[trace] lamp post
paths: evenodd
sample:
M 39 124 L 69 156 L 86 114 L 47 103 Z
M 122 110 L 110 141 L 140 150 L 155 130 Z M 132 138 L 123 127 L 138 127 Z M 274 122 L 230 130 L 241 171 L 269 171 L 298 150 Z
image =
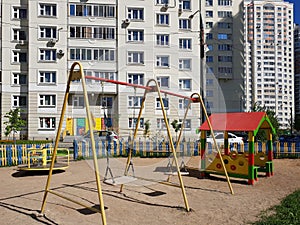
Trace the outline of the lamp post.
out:
M 199 14 L 199 39 L 200 45 L 199 49 L 200 67 L 199 71 L 200 87 L 200 94 L 202 98 L 205 105 L 206 101 L 206 76 L 204 70 L 204 58 L 205 54 L 204 49 L 204 30 L 202 17 L 201 12 L 201 1 L 199 1 L 199 10 L 198 10 L 188 17 L 191 21 L 198 12 Z M 204 110 L 201 110 L 201 116 L 200 123 L 202 124 L 205 120 Z

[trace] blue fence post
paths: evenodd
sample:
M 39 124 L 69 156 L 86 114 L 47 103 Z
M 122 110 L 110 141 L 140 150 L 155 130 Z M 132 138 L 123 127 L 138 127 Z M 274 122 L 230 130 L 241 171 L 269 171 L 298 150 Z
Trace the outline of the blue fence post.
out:
M 78 144 L 76 140 L 74 140 L 73 143 L 73 150 L 74 148 L 73 153 L 73 158 L 75 161 L 78 157 Z
M 12 166 L 12 145 L 8 145 L 6 146 L 6 150 L 7 164 L 8 166 Z

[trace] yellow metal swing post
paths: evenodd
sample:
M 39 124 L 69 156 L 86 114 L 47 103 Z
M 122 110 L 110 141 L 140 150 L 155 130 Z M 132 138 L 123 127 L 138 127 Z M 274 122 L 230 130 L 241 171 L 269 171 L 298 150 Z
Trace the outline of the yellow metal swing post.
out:
M 95 146 L 93 127 L 93 118 L 90 110 L 88 97 L 83 69 L 82 65 L 78 62 L 74 62 L 71 67 L 64 98 L 64 100 L 62 109 L 58 128 L 55 141 L 54 149 L 48 177 L 47 180 L 41 209 L 41 213 L 44 213 L 48 193 L 51 193 L 57 196 L 87 208 L 93 211 L 101 213 L 102 223 L 103 225 L 107 225 L 103 199 L 102 190 L 100 182 L 100 177 Z M 70 85 L 72 81 L 76 80 L 80 80 L 81 79 L 83 91 L 84 99 L 86 107 L 86 111 L 88 123 L 88 127 L 90 131 L 91 142 L 93 155 L 93 160 L 96 180 L 98 195 L 99 202 L 100 206 L 100 211 L 92 207 L 87 206 L 84 204 L 60 194 L 56 191 L 50 190 L 50 184 L 57 151 L 60 134 L 62 130 L 62 126 L 67 105 L 70 89 Z M 80 70 L 74 70 L 77 65 Z

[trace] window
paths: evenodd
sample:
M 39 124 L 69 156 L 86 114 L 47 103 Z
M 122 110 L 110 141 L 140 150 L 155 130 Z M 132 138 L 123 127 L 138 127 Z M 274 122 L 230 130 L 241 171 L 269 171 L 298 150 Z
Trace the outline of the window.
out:
M 128 96 L 128 107 L 131 108 L 140 108 L 142 103 L 143 97 L 141 96 Z
M 209 86 L 213 86 L 214 82 L 213 83 L 213 79 L 206 79 L 206 85 Z
M 40 53 L 39 58 L 40 61 L 56 61 L 56 50 L 54 49 L 40 49 Z
M 56 105 L 56 95 L 39 95 L 39 107 L 55 107 Z
M 56 84 L 56 72 L 54 71 L 39 71 L 39 81 L 37 81 L 41 84 Z
M 213 62 L 213 56 L 206 56 L 206 62 Z
M 157 34 L 156 37 L 156 44 L 160 46 L 169 46 L 169 34 Z
M 184 125 L 184 130 L 191 130 L 191 119 L 186 119 Z M 182 119 L 179 119 L 179 122 L 182 123 Z
M 206 96 L 209 97 L 213 97 L 213 90 L 206 90 Z
M 13 98 L 12 101 L 12 106 L 15 107 L 26 107 L 27 105 L 27 97 L 25 96 L 19 95 L 15 95 L 11 98 Z
M 128 11 L 127 18 L 133 20 L 144 20 L 144 9 L 142 8 L 128 8 Z
M 144 52 L 131 52 L 131 51 L 127 53 L 127 58 L 128 64 L 144 64 Z
M 169 107 L 169 102 L 168 98 L 162 98 L 162 102 L 163 102 L 164 109 L 168 109 Z M 158 98 L 156 98 L 156 109 L 162 109 L 161 102 L 160 104 L 160 99 Z
M 221 6 L 232 6 L 232 0 L 218 0 L 218 5 Z
M 218 71 L 219 73 L 228 74 L 232 74 L 232 68 L 230 67 L 218 67 Z
M 232 17 L 232 12 L 230 11 L 218 11 L 218 18 L 223 18 Z
M 39 6 L 39 16 L 56 17 L 57 15 L 57 8 L 56 4 L 50 4 L 40 3 Z
M 213 17 L 213 11 L 206 11 L 206 17 L 210 17 L 209 18 Z
M 135 128 L 137 122 L 137 118 L 129 118 L 128 121 L 128 127 L 131 128 Z M 140 121 L 139 128 L 144 128 L 144 118 L 140 118 Z
M 164 129 L 165 131 L 166 127 L 166 126 L 164 118 L 158 118 L 157 121 L 157 129 Z M 167 119 L 168 121 L 169 124 L 169 119 Z
M 21 29 L 13 29 L 13 40 L 15 41 L 24 40 L 28 39 L 26 37 L 26 31 Z
M 213 0 L 206 0 L 206 6 L 213 6 Z
M 144 30 L 128 30 L 127 41 L 130 42 L 143 42 L 144 40 Z
M 17 85 L 26 85 L 27 83 L 27 75 L 25 74 L 17 73 L 13 73 L 12 78 L 12 84 Z
M 191 70 L 191 59 L 179 59 L 179 70 Z
M 158 84 L 160 87 L 169 88 L 170 88 L 170 78 L 167 76 L 158 76 L 157 79 Z
M 84 97 L 82 96 L 73 96 L 72 103 L 73 107 L 76 108 L 83 108 L 84 106 Z
M 223 29 L 227 29 L 232 28 L 232 23 L 222 22 L 218 22 L 218 28 Z
M 191 0 L 179 0 L 179 8 L 185 10 L 191 10 Z
M 178 108 L 181 109 L 187 109 L 187 108 L 189 104 L 189 100 L 187 99 L 179 99 L 179 101 Z M 188 108 L 191 108 L 191 104 L 190 107 Z
M 218 61 L 221 62 L 232 62 L 232 56 L 218 56 Z
M 70 29 L 70 36 L 71 38 L 84 39 L 88 39 L 92 38 L 95 39 L 114 40 L 115 38 L 115 29 L 114 27 L 98 26 L 71 26 Z
M 39 127 L 41 129 L 54 129 L 56 128 L 56 124 L 55 120 L 56 121 L 55 117 L 41 117 L 39 118 L 40 122 Z
M 206 28 L 207 28 L 210 29 L 208 28 L 213 28 L 213 22 L 206 22 Z
M 70 51 L 70 59 L 73 60 L 83 60 L 103 61 L 114 61 L 115 59 L 115 49 L 99 49 L 95 48 L 91 49 L 81 48 L 77 48 L 75 49 L 71 48 Z
M 179 19 L 179 29 L 186 29 L 190 30 L 191 28 L 191 20 L 189 19 Z
M 206 33 L 206 40 L 212 40 L 213 38 L 213 34 L 211 33 Z
M 191 50 L 192 48 L 192 39 L 182 38 L 180 38 L 179 41 L 179 47 L 180 49 Z
M 101 97 L 101 101 L 100 106 L 101 104 L 102 108 L 111 109 L 113 106 L 113 97 Z
M 156 0 L 156 4 L 159 5 L 165 4 L 169 4 L 169 0 Z
M 115 5 L 106 5 L 92 4 L 94 5 L 86 4 L 82 4 L 78 3 L 76 4 L 72 3 L 74 4 L 70 4 L 70 16 L 81 16 L 104 17 L 115 17 Z
M 213 51 L 213 45 L 211 44 L 207 44 L 207 47 L 208 51 Z
M 56 39 L 57 37 L 57 31 L 56 27 L 40 27 L 39 36 L 39 38 L 52 38 Z
M 167 67 L 168 69 L 169 65 L 169 56 L 156 56 L 156 66 L 159 67 Z
M 133 84 L 144 85 L 144 74 L 140 73 L 129 73 L 128 76 L 128 83 Z
M 228 44 L 219 44 L 218 46 L 218 50 L 221 51 L 232 51 L 232 45 Z
M 229 34 L 219 33 L 218 36 L 218 40 L 230 40 L 231 38 L 231 34 Z
M 179 89 L 182 90 L 191 90 L 191 81 L 192 83 L 191 79 L 179 79 Z
M 27 61 L 27 54 L 26 52 L 16 51 L 14 49 L 13 53 L 13 57 L 12 62 L 15 63 L 26 63 Z
M 27 19 L 27 10 L 26 8 L 14 7 L 13 8 L 13 18 L 16 19 Z
M 159 25 L 169 25 L 169 14 L 162 14 L 158 13 L 160 14 L 156 14 L 156 24 Z
M 117 76 L 115 72 L 109 72 L 93 71 L 86 70 L 86 71 L 91 73 L 91 76 L 94 76 L 98 78 L 103 78 L 111 80 L 117 80 Z M 94 82 L 98 83 L 102 81 L 99 80 L 95 80 Z M 85 74 L 87 74 L 86 72 Z

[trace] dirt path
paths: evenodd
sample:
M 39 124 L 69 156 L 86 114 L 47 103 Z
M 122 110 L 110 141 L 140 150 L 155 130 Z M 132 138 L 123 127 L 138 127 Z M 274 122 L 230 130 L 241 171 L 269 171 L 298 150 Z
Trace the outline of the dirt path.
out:
M 206 224 L 212 225 L 216 224 L 231 225 L 246 224 L 257 219 L 260 212 L 279 203 L 282 198 L 300 188 L 300 160 L 283 159 L 274 161 L 275 174 L 272 178 L 261 177 L 252 187 L 238 181 L 232 181 L 232 186 L 235 194 L 231 195 L 225 179 L 199 179 L 194 177 L 184 176 L 183 180 L 186 187 L 187 196 L 191 212 L 186 212 L 181 190 L 177 188 L 156 183 L 151 183 L 136 185 L 126 185 L 121 195 L 118 186 L 113 186 L 102 183 L 103 194 L 106 211 L 107 224 L 114 225 L 123 225 L 158 224 L 162 225 L 173 224 L 183 225 L 187 224 L 191 225 Z M 24 225 L 43 224 L 63 224 L 69 225 L 80 224 L 84 225 L 101 224 L 101 217 L 99 213 L 94 213 L 82 207 L 50 194 L 48 196 L 45 213 L 45 217 L 35 217 L 41 206 L 47 175 L 19 176 L 14 166 L 9 168 L 0 168 L 1 173 L 0 180 L 0 216 L 2 225 L 20 224 Z M 54 174 L 51 183 L 51 189 L 55 189 L 61 193 L 88 205 L 98 204 L 96 186 L 93 169 L 90 163 L 85 161 L 72 162 L 66 172 Z M 144 175 L 152 176 L 153 170 L 146 171 L 146 167 L 136 168 L 136 174 L 138 169 L 145 169 Z M 173 176 L 172 181 L 177 182 L 178 178 Z M 149 163 L 158 167 L 156 163 Z M 105 171 L 103 166 L 100 171 Z

